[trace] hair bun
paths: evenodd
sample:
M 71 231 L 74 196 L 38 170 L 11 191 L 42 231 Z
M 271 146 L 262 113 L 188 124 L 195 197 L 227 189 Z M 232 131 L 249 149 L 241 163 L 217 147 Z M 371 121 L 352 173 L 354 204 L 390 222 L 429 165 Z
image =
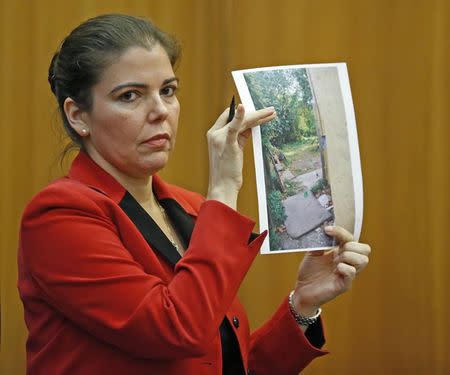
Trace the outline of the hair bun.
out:
M 50 85 L 51 89 L 52 92 L 56 95 L 56 69 L 56 61 L 59 55 L 59 52 L 57 52 L 53 55 L 49 68 L 48 77 L 48 81 Z

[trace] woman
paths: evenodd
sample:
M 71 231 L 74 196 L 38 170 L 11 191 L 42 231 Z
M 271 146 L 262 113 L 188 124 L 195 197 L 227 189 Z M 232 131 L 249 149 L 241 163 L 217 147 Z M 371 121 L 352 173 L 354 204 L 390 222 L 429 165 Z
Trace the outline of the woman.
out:
M 175 143 L 179 110 L 176 94 L 178 82 L 173 70 L 180 52 L 175 41 L 146 20 L 122 15 L 105 15 L 87 21 L 71 32 L 53 58 L 49 71 L 49 82 L 57 99 L 66 131 L 81 149 L 67 176 L 52 183 L 37 195 L 27 207 L 22 220 L 19 255 L 19 286 L 29 333 L 27 344 L 27 366 L 29 374 L 296 374 L 314 358 L 327 353 L 320 349 L 324 342 L 320 317 L 320 306 L 350 288 L 353 277 L 368 264 L 369 246 L 352 241 L 351 234 L 339 227 L 326 229 L 340 244 L 334 251 L 308 254 L 300 266 L 295 288 L 268 323 L 251 335 L 245 313 L 235 295 L 266 234 L 251 235 L 254 222 L 235 211 L 237 196 L 242 183 L 242 150 L 252 128 L 276 117 L 273 107 L 247 114 L 240 104 L 233 120 L 227 124 L 227 109 L 208 132 L 210 175 L 207 198 L 163 182 L 156 173 L 165 166 Z

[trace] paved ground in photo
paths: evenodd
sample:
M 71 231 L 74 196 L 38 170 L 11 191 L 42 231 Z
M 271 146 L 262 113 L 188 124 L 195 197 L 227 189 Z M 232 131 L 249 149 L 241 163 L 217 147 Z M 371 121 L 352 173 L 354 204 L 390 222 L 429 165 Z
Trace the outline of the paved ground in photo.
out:
M 285 221 L 286 230 L 289 236 L 294 239 L 299 237 L 307 233 L 316 228 L 325 221 L 332 219 L 332 214 L 326 209 L 320 205 L 320 204 L 311 192 L 303 192 L 290 197 L 289 197 L 283 201 L 283 203 L 287 217 Z
M 286 231 L 279 234 L 282 249 L 299 249 L 323 247 L 329 247 L 333 246 L 333 239 L 327 235 L 322 228 L 322 224 L 332 224 L 334 219 L 333 212 L 324 208 L 314 196 L 310 189 L 322 178 L 322 172 L 320 154 L 309 152 L 303 154 L 303 157 L 292 162 L 288 169 L 280 163 L 279 170 L 284 181 L 295 181 L 299 188 L 298 193 L 285 199 L 283 203 L 287 217 L 285 221 Z
M 320 168 L 315 170 L 308 173 L 303 174 L 293 178 L 293 181 L 297 182 L 304 186 L 307 190 L 310 190 L 322 177 L 322 169 Z
M 333 247 L 333 239 L 329 236 L 323 231 L 322 226 L 321 226 L 297 239 L 292 239 L 286 232 L 280 233 L 279 237 L 281 242 L 281 248 L 285 250 L 296 249 L 304 249 L 322 247 Z M 332 220 L 331 222 L 325 222 L 324 225 L 332 224 Z

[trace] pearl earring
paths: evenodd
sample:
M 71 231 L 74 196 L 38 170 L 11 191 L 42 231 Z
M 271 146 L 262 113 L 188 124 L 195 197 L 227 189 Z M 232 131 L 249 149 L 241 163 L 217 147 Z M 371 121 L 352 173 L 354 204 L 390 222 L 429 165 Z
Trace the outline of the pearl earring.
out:
M 87 135 L 88 131 L 87 129 L 83 128 L 81 131 L 81 132 L 83 135 Z

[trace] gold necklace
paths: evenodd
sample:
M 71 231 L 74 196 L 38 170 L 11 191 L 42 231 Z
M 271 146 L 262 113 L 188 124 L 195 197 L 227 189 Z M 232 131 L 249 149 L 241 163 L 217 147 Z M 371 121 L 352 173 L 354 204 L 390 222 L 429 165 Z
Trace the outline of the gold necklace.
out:
M 161 205 L 157 199 L 155 199 L 155 200 L 160 211 L 164 221 L 169 231 L 173 232 L 173 230 L 169 221 L 168 216 L 165 210 Z M 178 245 L 174 240 L 174 239 L 169 237 L 169 235 L 165 233 L 166 236 L 176 250 L 180 253 L 180 250 Z M 172 234 L 170 234 L 174 237 L 172 232 Z

